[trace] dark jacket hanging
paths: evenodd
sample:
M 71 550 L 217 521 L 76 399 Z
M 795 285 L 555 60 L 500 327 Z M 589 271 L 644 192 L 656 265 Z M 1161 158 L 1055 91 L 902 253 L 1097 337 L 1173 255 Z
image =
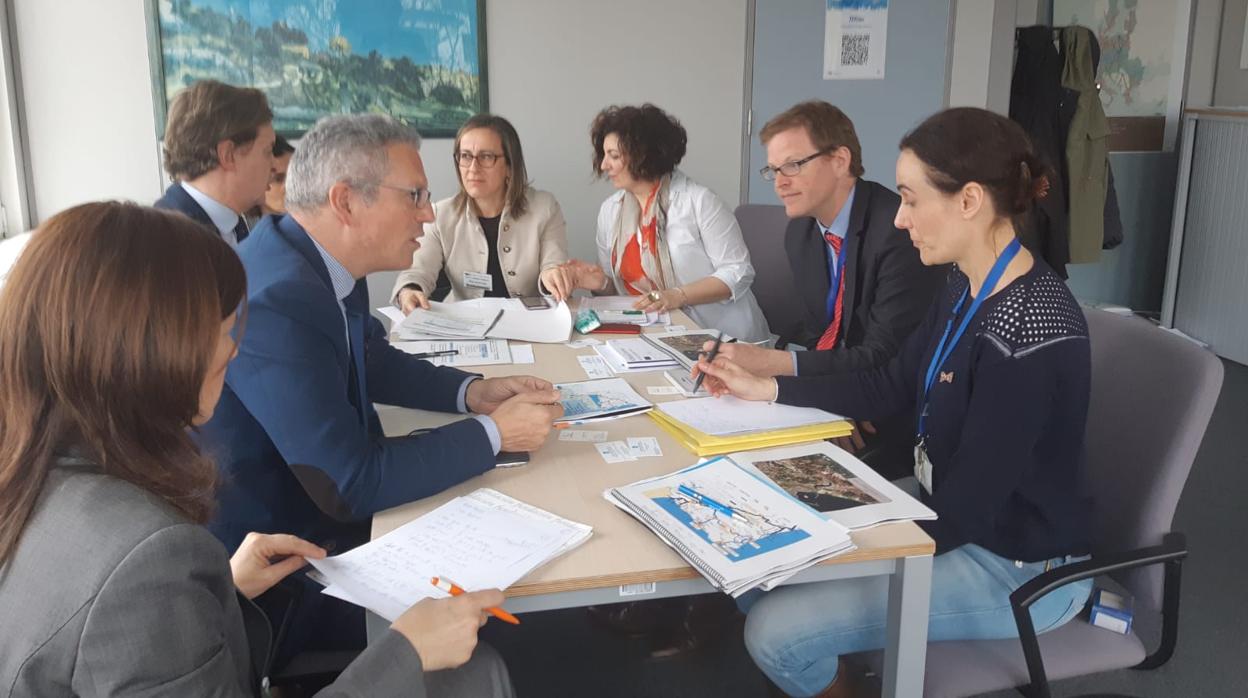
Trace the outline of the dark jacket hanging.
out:
M 1069 262 L 1069 237 L 1065 154 L 1067 135 L 1078 93 L 1062 87 L 1061 80 L 1064 61 L 1053 42 L 1053 31 L 1048 25 L 1020 28 L 1016 33 L 1017 55 L 1011 88 L 1010 117 L 1025 129 L 1039 156 L 1050 168 L 1050 189 L 1021 223 L 1019 233 L 1023 241 L 1032 252 L 1041 256 L 1056 273 L 1066 279 L 1065 265 Z

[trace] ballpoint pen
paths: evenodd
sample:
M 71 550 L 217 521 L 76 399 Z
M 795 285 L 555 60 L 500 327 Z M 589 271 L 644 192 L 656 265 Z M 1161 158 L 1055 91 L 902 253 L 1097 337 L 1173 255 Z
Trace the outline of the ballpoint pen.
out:
M 736 512 L 732 507 L 725 505 L 694 490 L 686 485 L 682 484 L 677 487 L 677 491 L 693 499 L 706 506 L 730 517 L 735 517 L 745 522 L 745 517 Z
M 444 577 L 432 577 L 431 584 L 441 590 L 454 596 L 459 596 L 467 592 L 463 589 Z M 516 625 L 521 623 L 515 616 L 500 608 L 496 607 L 489 607 L 484 610 L 497 618 L 506 622 Z
M 448 350 L 434 351 L 430 352 L 416 353 L 412 355 L 416 358 L 423 359 L 448 356 L 456 356 L 459 352 L 455 349 L 450 349 Z
M 707 358 L 707 363 L 713 363 L 717 355 L 723 340 L 723 331 L 721 330 L 718 335 Z M 692 392 L 696 393 L 700 388 L 706 373 L 699 372 L 694 384 L 694 388 Z

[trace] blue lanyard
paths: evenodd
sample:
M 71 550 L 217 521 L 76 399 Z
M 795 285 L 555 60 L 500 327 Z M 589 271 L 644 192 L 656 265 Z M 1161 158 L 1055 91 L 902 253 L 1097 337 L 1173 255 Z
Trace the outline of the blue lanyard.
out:
M 829 272 L 831 279 L 831 286 L 827 297 L 826 306 L 826 316 L 829 323 L 833 321 L 835 308 L 840 289 L 840 281 L 843 273 L 845 262 L 845 258 L 848 246 L 848 242 L 847 237 L 842 239 L 842 243 L 841 248 L 835 259 L 835 269 L 831 268 L 832 262 L 832 258 L 829 254 Z M 830 245 L 825 239 L 825 245 Z
M 918 418 L 918 435 L 921 439 L 925 433 L 925 419 L 927 415 L 928 395 L 939 370 L 954 350 L 982 303 L 992 292 L 1007 267 L 1022 246 L 1016 237 L 1005 249 L 994 264 L 980 289 L 980 294 L 972 300 L 970 307 L 962 319 L 955 333 L 950 335 L 953 325 L 969 293 L 969 287 L 965 289 L 952 309 L 941 338 L 934 352 L 925 376 L 922 406 Z

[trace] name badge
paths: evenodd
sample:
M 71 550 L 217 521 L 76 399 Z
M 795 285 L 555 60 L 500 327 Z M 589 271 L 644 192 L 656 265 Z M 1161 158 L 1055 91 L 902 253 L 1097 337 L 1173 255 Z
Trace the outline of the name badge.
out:
M 915 476 L 920 484 L 929 495 L 932 494 L 932 465 L 927 455 L 925 447 L 922 443 L 915 445 L 914 454 L 915 465 L 914 470 Z
M 465 271 L 463 274 L 463 282 L 465 286 L 472 288 L 477 288 L 489 291 L 493 291 L 493 279 L 490 274 L 477 272 Z

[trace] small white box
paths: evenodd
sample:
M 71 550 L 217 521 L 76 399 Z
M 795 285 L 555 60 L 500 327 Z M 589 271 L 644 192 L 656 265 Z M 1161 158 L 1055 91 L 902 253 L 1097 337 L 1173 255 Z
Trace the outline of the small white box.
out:
M 1129 634 L 1133 617 L 1131 601 L 1115 593 L 1102 589 L 1095 589 L 1090 617 L 1091 624 L 1120 634 Z

